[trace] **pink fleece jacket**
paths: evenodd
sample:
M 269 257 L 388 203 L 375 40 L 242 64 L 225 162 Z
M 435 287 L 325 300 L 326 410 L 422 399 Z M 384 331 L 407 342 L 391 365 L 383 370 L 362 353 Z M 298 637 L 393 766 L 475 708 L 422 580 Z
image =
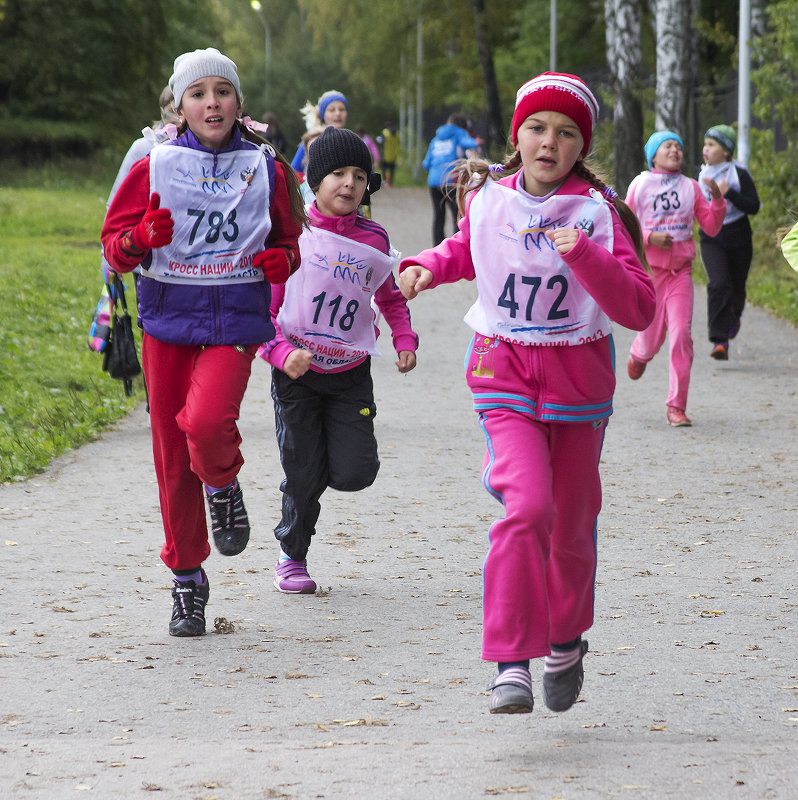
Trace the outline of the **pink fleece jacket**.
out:
M 674 241 L 671 248 L 666 249 L 649 243 L 652 230 L 643 228 L 643 233 L 647 260 L 652 267 L 669 270 L 674 272 L 691 267 L 696 254 L 695 242 L 692 237 L 684 241 Z M 709 202 L 705 198 L 702 187 L 695 180 L 690 178 L 694 191 L 694 218 L 702 230 L 709 236 L 714 237 L 721 231 L 726 212 L 726 201 L 722 196 Z M 629 187 L 625 203 L 636 213 L 635 194 L 640 181 L 647 173 L 642 173 L 633 180 Z M 674 174 L 655 170 L 650 170 L 654 174 Z
M 612 213 L 614 244 L 612 254 L 580 233 L 576 245 L 562 257 L 579 281 L 611 320 L 632 330 L 643 330 L 653 319 L 655 300 L 653 282 L 638 258 L 630 236 L 617 214 Z M 526 349 L 536 352 L 534 386 L 500 386 L 495 377 L 491 382 L 492 390 L 535 395 L 536 408 L 541 409 L 555 405 L 578 407 L 606 405 L 611 414 L 611 400 L 615 389 L 614 356 L 611 340 L 606 338 L 575 346 L 541 347 L 532 346 Z M 434 274 L 429 288 L 462 279 L 473 280 L 476 275 L 470 248 L 471 233 L 469 213 L 472 194 L 457 233 L 437 246 L 401 262 L 399 272 L 414 264 L 422 265 Z M 564 195 L 590 195 L 590 184 L 571 174 L 557 192 Z M 520 190 L 521 171 L 500 180 L 500 184 Z M 481 391 L 472 379 L 471 391 Z M 496 269 L 503 269 L 505 265 L 497 264 Z
M 412 329 L 410 315 L 406 300 L 397 286 L 394 276 L 390 275 L 374 294 L 374 301 L 391 329 L 393 345 L 397 353 L 405 350 L 415 352 L 418 346 L 418 337 Z M 354 212 L 343 217 L 323 215 L 313 202 L 308 211 L 311 225 L 368 245 L 386 254 L 390 251 L 390 242 L 386 231 L 381 225 Z M 258 355 L 273 366 L 282 369 L 287 357 L 296 347 L 284 337 L 276 320 L 285 296 L 285 285 L 272 285 L 271 314 L 276 331 L 275 338 L 260 348 Z M 334 372 L 352 368 L 365 359 L 348 365 L 338 370 L 324 370 Z M 375 324 L 375 334 L 379 337 L 379 327 Z M 323 371 L 311 366 L 314 371 Z

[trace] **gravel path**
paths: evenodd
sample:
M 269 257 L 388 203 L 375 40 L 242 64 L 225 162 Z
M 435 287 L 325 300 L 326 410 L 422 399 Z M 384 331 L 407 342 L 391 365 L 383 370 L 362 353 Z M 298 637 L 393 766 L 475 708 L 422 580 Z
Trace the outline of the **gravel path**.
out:
M 254 530 L 249 549 L 233 560 L 213 553 L 206 564 L 211 583 L 210 634 L 197 640 L 168 637 L 170 575 L 159 560 L 161 533 L 147 416 L 142 407 L 102 439 L 60 459 L 46 473 L 25 483 L 0 486 L 0 608 L 0 795 L 4 798 L 132 797 L 227 798 L 481 798 L 490 796 L 549 798 L 798 798 L 798 644 L 796 615 L 798 535 L 795 495 L 796 330 L 750 307 L 727 364 L 708 358 L 703 291 L 696 293 L 696 358 L 688 412 L 695 427 L 671 430 L 664 422 L 668 359 L 661 353 L 637 384 L 628 380 L 623 367 L 632 334 L 617 330 L 619 384 L 603 455 L 604 507 L 599 522 L 597 609 L 581 702 L 564 715 L 551 714 L 540 700 L 533 715 L 490 716 L 486 691 L 494 666 L 480 661 L 481 571 L 488 525 L 501 510 L 479 484 L 483 445 L 462 374 L 462 358 L 470 334 L 461 319 L 473 296 L 473 285 L 460 283 L 424 294 L 410 306 L 422 342 L 416 371 L 398 375 L 387 335 L 374 368 L 382 469 L 374 487 L 355 495 L 327 492 L 310 569 L 322 588 L 316 596 L 282 596 L 271 587 L 281 477 L 265 365 L 256 366 L 241 415 L 245 458 L 241 479 Z M 428 246 L 431 220 L 426 190 L 391 189 L 375 196 L 374 213 L 406 255 Z

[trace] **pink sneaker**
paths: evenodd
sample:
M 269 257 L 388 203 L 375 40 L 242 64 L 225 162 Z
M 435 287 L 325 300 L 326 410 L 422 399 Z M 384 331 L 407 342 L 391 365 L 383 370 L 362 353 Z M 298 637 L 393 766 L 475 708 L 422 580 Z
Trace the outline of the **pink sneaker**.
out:
M 280 592 L 287 593 L 312 594 L 316 591 L 317 586 L 308 573 L 306 560 L 298 561 L 289 559 L 278 562 L 275 567 L 274 585 Z
M 681 409 L 671 406 L 667 406 L 667 418 L 668 424 L 674 427 L 687 427 L 692 425 L 691 420 L 686 415 L 683 409 Z
M 643 374 L 646 368 L 646 362 L 642 362 L 638 360 L 630 354 L 627 363 L 627 372 L 629 377 L 633 380 L 638 380 Z

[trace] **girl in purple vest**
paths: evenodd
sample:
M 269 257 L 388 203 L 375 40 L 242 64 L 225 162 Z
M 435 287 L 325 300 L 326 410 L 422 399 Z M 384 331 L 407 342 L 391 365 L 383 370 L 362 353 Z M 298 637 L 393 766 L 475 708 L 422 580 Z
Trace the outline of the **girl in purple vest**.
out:
M 543 657 L 543 698 L 550 710 L 563 711 L 574 705 L 581 688 L 587 642 L 581 636 L 593 624 L 596 559 L 596 520 L 601 504 L 599 458 L 615 387 L 614 350 L 610 319 L 637 331 L 649 325 L 654 309 L 654 290 L 644 264 L 639 228 L 633 214 L 584 164 L 599 110 L 595 97 L 578 76 L 544 72 L 518 89 L 511 131 L 514 153 L 501 169 L 505 176 L 493 181 L 494 167 L 470 162 L 458 181 L 462 216 L 457 233 L 436 247 L 400 263 L 400 287 L 407 298 L 443 283 L 476 279 L 478 298 L 464 319 L 474 331 L 467 359 L 466 376 L 487 444 L 482 483 L 505 508 L 505 515 L 491 525 L 484 569 L 484 624 L 482 658 L 498 663 L 498 673 L 491 685 L 490 713 L 525 713 L 534 708 L 529 659 Z
M 626 202 L 637 213 L 643 232 L 647 259 L 651 267 L 656 291 L 656 312 L 652 324 L 637 335 L 632 345 L 627 363 L 627 373 L 635 381 L 642 376 L 647 364 L 659 352 L 667 333 L 669 340 L 669 391 L 666 401 L 666 419 L 669 424 L 676 427 L 691 426 L 691 421 L 685 414 L 693 354 L 691 330 L 693 303 L 692 262 L 696 254 L 693 232 L 694 219 L 706 234 L 714 237 L 721 229 L 726 211 L 726 203 L 715 181 L 704 177 L 703 182 L 710 192 L 711 201 L 706 200 L 697 182 L 681 173 L 683 147 L 681 138 L 672 131 L 658 131 L 651 135 L 645 146 L 645 154 L 650 170 L 638 175 L 629 187 Z
M 283 283 L 300 264 L 298 239 L 305 217 L 294 172 L 268 145 L 239 122 L 242 101 L 236 65 L 215 48 L 179 55 L 169 82 L 180 121 L 177 139 L 156 147 L 132 167 L 109 207 L 101 236 L 106 258 L 115 270 L 127 273 L 142 264 L 138 298 L 140 324 L 143 329 L 142 360 L 149 395 L 151 432 L 165 538 L 160 557 L 174 574 L 171 636 L 199 636 L 205 632 L 204 609 L 209 597 L 209 583 L 202 565 L 210 552 L 204 505 L 207 497 L 215 545 L 223 556 L 239 554 L 246 546 L 251 531 L 237 476 L 243 463 L 237 419 L 257 347 L 275 333 L 269 315 L 270 283 Z
M 415 368 L 418 339 L 411 327 L 408 307 L 392 276 L 399 254 L 391 248 L 385 228 L 357 213 L 358 205 L 368 205 L 370 192 L 380 187 L 368 147 L 355 132 L 330 125 L 308 146 L 307 182 L 316 199 L 307 209 L 311 225 L 299 237 L 303 268 L 283 286 L 274 287 L 271 307 L 277 335 L 262 348 L 259 355 L 272 365 L 272 385 L 278 445 L 285 478 L 282 484 L 282 517 L 274 533 L 280 544 L 273 585 L 281 592 L 299 594 L 315 593 L 316 584 L 307 571 L 307 555 L 320 513 L 320 498 L 327 487 L 352 492 L 371 486 L 380 466 L 374 432 L 375 404 L 370 366 L 371 356 L 377 354 L 377 326 L 372 301 L 390 326 L 399 372 L 406 373 Z

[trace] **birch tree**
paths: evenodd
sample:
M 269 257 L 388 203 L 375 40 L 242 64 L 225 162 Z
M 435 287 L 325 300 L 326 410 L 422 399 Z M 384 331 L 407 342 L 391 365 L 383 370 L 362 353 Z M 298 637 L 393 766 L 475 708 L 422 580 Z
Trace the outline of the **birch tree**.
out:
M 613 151 L 615 188 L 623 196 L 632 180 L 640 170 L 642 163 L 641 157 L 643 141 L 643 116 L 637 76 L 641 73 L 642 59 L 642 0 L 605 0 L 606 34 L 607 57 L 611 75 L 614 104 L 614 128 Z
M 690 82 L 689 67 L 689 0 L 656 0 L 655 24 L 656 28 L 656 96 L 655 125 L 658 130 L 666 129 L 681 133 L 685 130 L 687 103 Z

